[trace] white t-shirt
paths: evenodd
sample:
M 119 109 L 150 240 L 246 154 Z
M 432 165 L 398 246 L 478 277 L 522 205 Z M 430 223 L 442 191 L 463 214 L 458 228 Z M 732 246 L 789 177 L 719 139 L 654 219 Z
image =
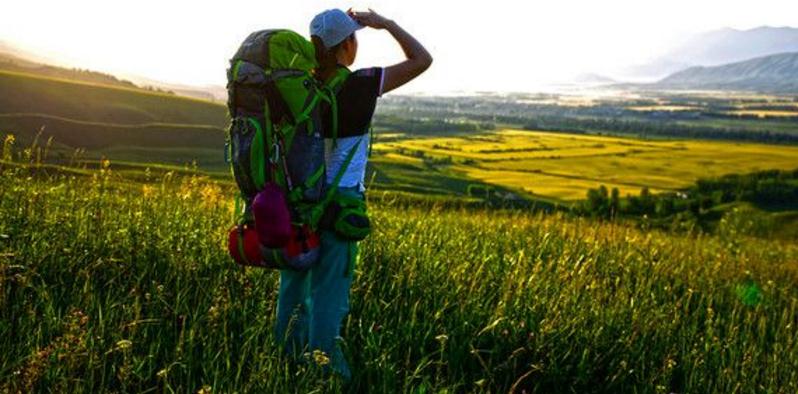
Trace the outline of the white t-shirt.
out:
M 352 148 L 360 141 L 356 151 L 349 165 L 343 175 L 339 183 L 339 187 L 353 187 L 357 186 L 359 191 L 365 191 L 365 175 L 368 157 L 369 135 L 365 134 L 358 136 L 338 138 L 335 147 L 332 139 L 325 139 L 325 150 L 326 174 L 327 184 L 332 184 L 335 178 L 345 161 Z

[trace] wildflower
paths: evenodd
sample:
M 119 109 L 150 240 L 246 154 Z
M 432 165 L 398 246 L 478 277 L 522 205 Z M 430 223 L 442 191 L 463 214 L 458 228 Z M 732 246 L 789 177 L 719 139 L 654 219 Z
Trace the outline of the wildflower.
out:
M 328 355 L 322 351 L 317 349 L 318 350 L 314 350 L 312 355 L 313 359 L 318 365 L 323 366 L 327 365 L 330 363 L 330 359 Z
M 132 347 L 132 341 L 125 339 L 118 341 L 116 344 L 117 349 L 122 350 L 128 349 L 128 348 Z
M 8 134 L 5 138 L 3 145 L 2 156 L 2 160 L 8 161 L 12 161 L 12 150 L 15 140 L 14 135 Z

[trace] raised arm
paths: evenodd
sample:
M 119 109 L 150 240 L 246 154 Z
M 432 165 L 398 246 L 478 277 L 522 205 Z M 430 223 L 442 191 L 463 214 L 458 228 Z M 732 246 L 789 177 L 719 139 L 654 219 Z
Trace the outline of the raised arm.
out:
M 384 29 L 388 31 L 400 45 L 406 56 L 406 60 L 388 67 L 384 69 L 383 93 L 386 93 L 399 87 L 407 83 L 415 78 L 429 68 L 432 62 L 432 58 L 428 51 L 411 35 L 393 21 L 382 16 L 371 10 L 367 12 L 354 12 L 350 11 L 350 16 L 362 25 L 377 29 Z

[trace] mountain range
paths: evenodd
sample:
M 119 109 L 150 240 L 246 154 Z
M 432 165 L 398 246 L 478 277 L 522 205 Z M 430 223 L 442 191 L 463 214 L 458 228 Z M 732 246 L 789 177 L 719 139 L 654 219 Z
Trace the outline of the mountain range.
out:
M 773 27 L 763 26 L 754 29 L 742 30 L 727 28 L 711 31 L 697 35 L 687 40 L 683 44 L 646 64 L 627 68 L 619 72 L 618 79 L 626 80 L 657 81 L 679 71 L 696 66 L 714 66 L 738 62 L 755 58 L 781 53 L 798 52 L 798 28 L 786 27 Z
M 798 92 L 798 52 L 792 52 L 759 57 L 743 61 L 723 65 L 708 67 L 698 66 L 677 72 L 657 82 L 654 86 L 670 89 L 701 89 L 744 90 L 784 93 L 793 93 Z

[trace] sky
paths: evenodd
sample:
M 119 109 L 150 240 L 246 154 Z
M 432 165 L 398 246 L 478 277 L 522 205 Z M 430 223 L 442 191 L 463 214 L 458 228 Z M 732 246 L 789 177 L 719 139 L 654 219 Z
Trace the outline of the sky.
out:
M 625 66 L 645 63 L 697 33 L 725 27 L 747 29 L 762 26 L 798 26 L 798 1 L 792 0 L 623 0 L 471 1 L 414 0 L 328 1 L 324 0 L 248 1 L 118 0 L 6 1 L 0 13 L 0 40 L 34 53 L 65 66 L 85 68 L 126 76 L 133 75 L 167 82 L 194 85 L 224 85 L 228 61 L 248 32 L 268 28 L 290 28 L 306 36 L 309 22 L 316 13 L 329 8 L 373 9 L 394 20 L 427 47 L 435 59 L 432 68 L 417 80 L 403 88 L 402 92 L 529 91 L 539 86 L 563 81 L 584 72 L 608 73 Z M 386 31 L 364 29 L 358 33 L 359 53 L 354 67 L 386 66 L 402 60 L 402 51 Z

